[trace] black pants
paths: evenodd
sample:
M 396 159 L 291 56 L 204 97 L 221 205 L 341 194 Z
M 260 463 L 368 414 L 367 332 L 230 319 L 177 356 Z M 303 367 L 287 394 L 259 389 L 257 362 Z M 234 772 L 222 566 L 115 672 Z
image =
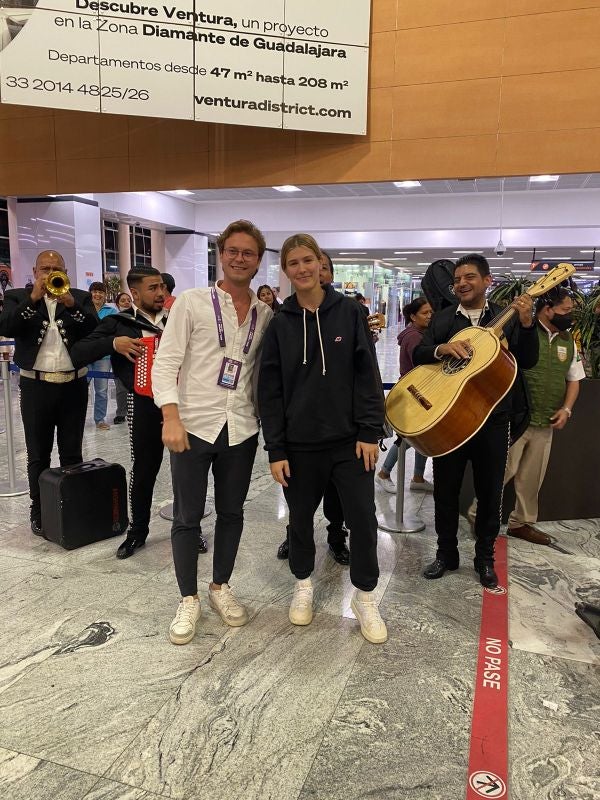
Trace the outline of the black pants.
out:
M 257 446 L 258 433 L 238 445 L 230 446 L 228 442 L 228 429 L 226 424 L 213 445 L 188 433 L 191 449 L 182 453 L 171 453 L 171 467 L 174 496 L 174 517 L 171 535 L 175 570 L 181 596 L 197 595 L 198 534 L 205 507 L 209 468 L 213 467 L 216 516 L 213 561 L 213 581 L 217 584 L 228 583 L 234 567 L 243 527 L 243 506 L 249 487 Z
M 131 466 L 129 488 L 129 496 L 131 511 L 131 522 L 128 535 L 145 540 L 148 535 L 154 486 L 163 459 L 164 447 L 162 440 L 162 413 L 151 398 L 131 392 L 127 397 L 127 421 L 129 429 L 131 456 Z
M 333 481 L 329 481 L 325 489 L 323 500 L 323 513 L 329 524 L 327 526 L 328 534 L 327 539 L 328 543 L 334 547 L 341 547 L 345 542 L 347 533 L 344 527 L 344 515 L 342 506 L 338 492 Z
M 289 560 L 291 572 L 300 580 L 310 576 L 314 568 L 315 551 L 314 536 L 314 514 L 330 481 L 335 485 L 343 508 L 343 516 L 350 528 L 350 577 L 354 586 L 365 591 L 371 591 L 376 587 L 379 574 L 377 555 L 377 522 L 375 514 L 373 472 L 365 470 L 363 460 L 356 457 L 355 443 L 329 450 L 314 452 L 288 452 L 291 476 L 284 492 L 289 509 L 290 547 Z
M 41 516 L 39 478 L 42 471 L 50 467 L 55 431 L 58 447 L 60 466 L 66 466 L 83 462 L 82 445 L 88 398 L 88 385 L 85 376 L 66 383 L 51 383 L 44 381 L 20 377 L 20 403 L 27 453 L 27 467 L 30 497 L 32 502 L 31 514 L 33 518 L 39 520 Z
M 437 556 L 451 566 L 458 565 L 459 557 L 457 539 L 459 512 L 459 495 L 466 465 L 470 459 L 472 465 L 475 492 L 478 503 L 475 525 L 476 543 L 476 564 L 493 564 L 494 554 L 494 543 L 499 531 L 503 488 L 503 481 L 508 451 L 509 423 L 503 420 L 497 421 L 491 418 L 475 436 L 458 449 L 447 455 L 433 459 L 435 514 L 435 523 L 438 540 Z

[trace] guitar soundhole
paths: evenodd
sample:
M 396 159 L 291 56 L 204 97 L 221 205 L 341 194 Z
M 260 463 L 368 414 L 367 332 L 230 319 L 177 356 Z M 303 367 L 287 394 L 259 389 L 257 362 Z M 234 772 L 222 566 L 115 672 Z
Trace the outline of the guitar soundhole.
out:
M 464 369 L 470 362 L 473 356 L 473 348 L 467 348 L 469 352 L 469 357 L 461 359 L 454 357 L 444 357 L 442 365 L 442 372 L 447 375 L 453 375 L 458 373 Z

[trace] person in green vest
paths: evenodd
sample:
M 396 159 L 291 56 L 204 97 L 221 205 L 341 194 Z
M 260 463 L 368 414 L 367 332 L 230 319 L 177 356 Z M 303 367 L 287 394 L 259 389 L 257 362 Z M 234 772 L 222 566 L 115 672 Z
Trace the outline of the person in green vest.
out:
M 538 517 L 538 495 L 544 479 L 549 459 L 554 431 L 563 429 L 571 418 L 574 405 L 579 393 L 579 381 L 586 377 L 571 331 L 573 303 L 569 290 L 559 287 L 537 301 L 537 329 L 539 340 L 539 358 L 535 367 L 523 371 L 530 394 L 530 423 L 525 432 L 510 448 L 505 475 L 505 484 L 513 477 L 517 503 L 508 520 L 508 535 L 539 544 L 549 544 L 552 538 L 534 527 Z

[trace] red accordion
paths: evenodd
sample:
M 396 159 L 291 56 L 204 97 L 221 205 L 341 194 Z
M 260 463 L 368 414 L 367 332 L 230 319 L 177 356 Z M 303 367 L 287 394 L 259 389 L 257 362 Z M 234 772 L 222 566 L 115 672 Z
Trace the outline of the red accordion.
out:
M 153 337 L 143 337 L 137 341 L 143 346 L 143 353 L 136 358 L 134 366 L 134 390 L 137 394 L 150 397 L 153 397 L 151 376 L 154 359 L 159 346 L 160 336 Z

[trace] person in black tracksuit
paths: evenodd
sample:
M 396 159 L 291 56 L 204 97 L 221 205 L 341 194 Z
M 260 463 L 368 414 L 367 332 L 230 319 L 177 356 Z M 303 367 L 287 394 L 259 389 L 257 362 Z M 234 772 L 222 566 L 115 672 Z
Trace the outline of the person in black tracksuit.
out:
M 148 535 L 154 486 L 162 462 L 164 449 L 162 441 L 162 415 L 151 397 L 134 392 L 134 361 L 142 349 L 137 340 L 142 337 L 161 335 L 167 320 L 166 312 L 163 313 L 164 296 L 160 271 L 150 267 L 136 267 L 128 273 L 127 280 L 135 304 L 131 313 L 122 313 L 105 317 L 91 335 L 78 342 L 73 352 L 73 357 L 79 365 L 90 363 L 104 356 L 110 355 L 115 376 L 122 381 L 127 390 L 127 420 L 129 428 L 132 460 L 129 489 L 131 510 L 131 523 L 125 540 L 117 549 L 117 557 L 121 559 L 127 558 L 144 545 Z
M 458 541 L 459 495 L 467 460 L 472 462 L 474 486 L 478 504 L 475 526 L 476 543 L 474 565 L 483 586 L 490 588 L 497 586 L 497 577 L 494 568 L 494 543 L 499 532 L 504 474 L 508 451 L 514 391 L 510 391 L 498 404 L 478 432 L 460 447 L 448 454 L 433 459 L 435 522 L 438 543 L 436 558 L 424 571 L 423 576 L 430 579 L 440 578 L 446 570 L 456 570 L 459 565 Z M 486 326 L 503 309 L 485 300 L 485 292 L 492 282 L 488 261 L 477 253 L 458 259 L 454 268 L 454 289 L 460 305 L 448 307 L 434 314 L 421 342 L 413 352 L 414 365 L 434 363 L 446 356 L 466 358 L 465 341 L 448 342 L 457 333 L 473 325 Z M 518 313 L 503 327 L 506 344 L 520 368 L 529 369 L 538 362 L 538 337 L 532 314 L 532 300 L 527 294 L 513 302 Z
M 297 581 L 289 613 L 292 624 L 305 625 L 312 621 L 312 585 L 310 580 L 315 558 L 313 517 L 330 479 L 336 486 L 350 531 L 350 578 L 356 590 L 351 604 L 365 638 L 373 642 L 385 642 L 388 633 L 376 607 L 373 592 L 378 583 L 377 530 L 374 501 L 374 472 L 384 417 L 382 385 L 366 320 L 355 301 L 319 284 L 321 252 L 315 240 L 305 233 L 288 238 L 281 249 L 281 264 L 297 292 L 283 303 L 280 313 L 273 318 L 264 336 L 258 387 L 259 413 L 273 477 L 282 485 L 289 510 L 289 566 Z

